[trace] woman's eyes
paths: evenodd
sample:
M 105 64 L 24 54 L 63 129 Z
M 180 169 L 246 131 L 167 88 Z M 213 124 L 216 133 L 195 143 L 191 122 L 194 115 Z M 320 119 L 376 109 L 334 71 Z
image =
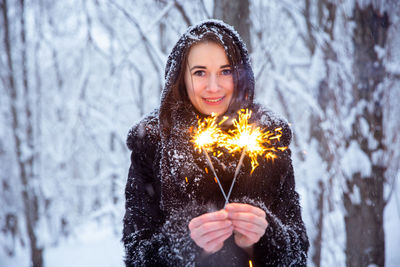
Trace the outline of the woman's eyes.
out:
M 222 70 L 221 74 L 224 75 L 231 75 L 232 74 L 232 70 L 230 69 L 226 69 Z
M 198 76 L 200 77 L 205 76 L 205 71 L 199 70 L 198 70 L 194 72 L 193 75 Z
M 206 75 L 206 72 L 203 70 L 198 70 L 193 73 L 194 76 L 202 77 Z M 221 71 L 221 75 L 226 76 L 230 75 L 232 74 L 232 70 L 230 69 L 224 69 Z

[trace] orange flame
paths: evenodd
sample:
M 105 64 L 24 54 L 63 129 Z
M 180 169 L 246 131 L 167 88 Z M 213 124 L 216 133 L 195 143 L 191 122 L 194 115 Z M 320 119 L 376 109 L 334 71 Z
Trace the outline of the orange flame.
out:
M 202 150 L 213 152 L 216 147 L 224 147 L 229 153 L 233 155 L 237 152 L 243 152 L 250 158 L 252 167 L 251 174 L 259 165 L 258 160 L 258 156 L 262 156 L 269 160 L 269 159 L 273 160 L 277 157 L 276 152 L 281 151 L 285 151 L 288 147 L 274 147 L 274 140 L 279 141 L 282 136 L 282 127 L 277 128 L 272 131 L 267 131 L 265 132 L 259 127 L 254 124 L 248 123 L 253 111 L 247 109 L 238 110 L 238 118 L 232 121 L 234 129 L 225 133 L 219 128 L 219 124 L 217 122 L 217 117 L 214 113 L 209 117 L 198 120 L 198 127 L 194 131 L 193 142 L 196 150 L 201 153 Z M 222 152 L 218 151 L 218 157 L 222 155 Z M 227 120 L 228 118 L 224 116 L 223 121 Z M 206 168 L 206 173 L 209 173 Z
M 226 137 L 221 139 L 219 145 L 226 148 L 230 154 L 234 154 L 236 152 L 245 151 L 251 160 L 251 164 L 252 168 L 251 173 L 259 166 L 258 159 L 257 161 L 258 156 L 263 156 L 268 159 L 274 159 L 278 156 L 274 153 L 278 150 L 283 151 L 288 147 L 280 147 L 276 149 L 273 145 L 272 140 L 278 140 L 279 141 L 282 135 L 282 128 L 277 128 L 272 132 L 270 131 L 264 132 L 261 128 L 249 123 L 249 119 L 251 118 L 252 112 L 247 109 L 243 109 L 238 112 L 238 118 L 233 120 L 234 130 L 229 130 Z
M 209 117 L 198 120 L 198 126 L 196 130 L 195 128 L 194 135 L 192 141 L 194 144 L 196 149 L 201 153 L 203 149 L 207 151 L 212 151 L 219 139 L 222 135 L 222 131 L 218 126 L 216 122 L 217 117 L 214 113 Z

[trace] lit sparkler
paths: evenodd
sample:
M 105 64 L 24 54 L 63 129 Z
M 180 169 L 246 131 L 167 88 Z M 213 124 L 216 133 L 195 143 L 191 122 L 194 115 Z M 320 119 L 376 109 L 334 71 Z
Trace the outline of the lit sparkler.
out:
M 263 156 L 268 159 L 274 159 L 278 156 L 275 154 L 278 150 L 283 151 L 287 149 L 287 147 L 279 147 L 275 148 L 273 145 L 274 139 L 279 141 L 282 134 L 282 128 L 276 128 L 273 132 L 269 131 L 265 132 L 259 127 L 257 127 L 253 124 L 249 124 L 249 120 L 253 112 L 243 109 L 238 112 L 238 119 L 233 120 L 234 129 L 228 132 L 228 137 L 222 139 L 224 142 L 218 145 L 224 147 L 232 154 L 241 151 L 239 162 L 236 168 L 233 180 L 226 199 L 225 205 L 229 202 L 229 198 L 243 162 L 245 155 L 248 155 L 251 161 L 252 169 L 250 173 L 251 175 L 259 165 L 257 158 L 259 156 Z
M 218 177 L 215 171 L 214 167 L 208 154 L 208 150 L 212 152 L 218 143 L 219 140 L 224 136 L 221 130 L 218 126 L 216 122 L 217 118 L 215 114 L 210 115 L 212 116 L 203 119 L 199 119 L 197 128 L 194 135 L 192 141 L 195 145 L 195 149 L 204 154 L 207 160 L 207 162 L 211 169 L 213 173 L 223 195 L 226 201 L 227 197 Z
M 213 113 L 209 118 L 199 119 L 197 128 L 194 134 L 192 141 L 194 143 L 195 149 L 204 154 L 225 199 L 225 205 L 229 202 L 229 198 L 246 155 L 250 158 L 252 168 L 250 174 L 259 166 L 258 157 L 261 156 L 273 160 L 277 157 L 276 152 L 286 150 L 288 147 L 274 147 L 275 140 L 280 141 L 282 134 L 282 128 L 277 128 L 272 131 L 264 131 L 259 127 L 254 124 L 249 124 L 249 119 L 251 118 L 252 112 L 247 109 L 243 109 L 238 112 L 238 118 L 232 121 L 234 128 L 226 133 L 222 132 L 216 122 L 217 118 Z M 223 147 L 231 154 L 241 151 L 241 155 L 234 174 L 234 177 L 227 196 L 223 189 L 210 158 L 207 152 L 215 152 L 214 149 L 218 147 Z M 226 120 L 227 116 L 222 119 Z

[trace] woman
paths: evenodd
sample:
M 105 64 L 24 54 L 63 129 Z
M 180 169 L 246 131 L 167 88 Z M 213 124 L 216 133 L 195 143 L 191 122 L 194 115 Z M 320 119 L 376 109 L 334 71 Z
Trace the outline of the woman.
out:
M 289 146 L 291 133 L 287 122 L 253 102 L 254 78 L 246 48 L 237 33 L 228 25 L 216 20 L 208 20 L 189 28 L 178 41 L 168 59 L 166 70 L 166 82 L 160 106 L 131 129 L 128 135 L 127 144 L 132 151 L 131 162 L 126 189 L 126 210 L 123 236 L 126 252 L 126 266 L 248 266 L 251 259 L 253 266 L 305 266 L 307 257 L 308 239 L 301 216 L 298 195 L 295 190 L 293 171 L 289 149 L 279 153 L 274 161 L 259 158 L 259 165 L 250 176 L 251 164 L 246 157 L 227 205 L 224 209 L 225 199 L 217 184 L 204 156 L 196 151 L 192 142 L 192 129 L 196 127 L 198 119 L 206 117 L 212 113 L 233 118 L 238 110 L 246 108 L 252 110 L 251 122 L 266 130 L 281 127 L 283 134 L 278 146 Z M 225 193 L 229 190 L 240 155 L 225 153 L 219 157 L 209 154 Z M 232 127 L 227 120 L 221 127 L 226 130 Z

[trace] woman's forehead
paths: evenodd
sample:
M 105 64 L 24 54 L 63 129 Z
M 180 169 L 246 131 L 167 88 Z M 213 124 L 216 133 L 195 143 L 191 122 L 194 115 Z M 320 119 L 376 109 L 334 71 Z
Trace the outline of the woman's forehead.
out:
M 188 59 L 189 63 L 193 61 L 200 62 L 207 62 L 211 60 L 217 62 L 223 62 L 224 64 L 229 62 L 226 53 L 224 49 L 221 45 L 214 42 L 202 42 L 197 44 L 193 45 L 189 51 Z

